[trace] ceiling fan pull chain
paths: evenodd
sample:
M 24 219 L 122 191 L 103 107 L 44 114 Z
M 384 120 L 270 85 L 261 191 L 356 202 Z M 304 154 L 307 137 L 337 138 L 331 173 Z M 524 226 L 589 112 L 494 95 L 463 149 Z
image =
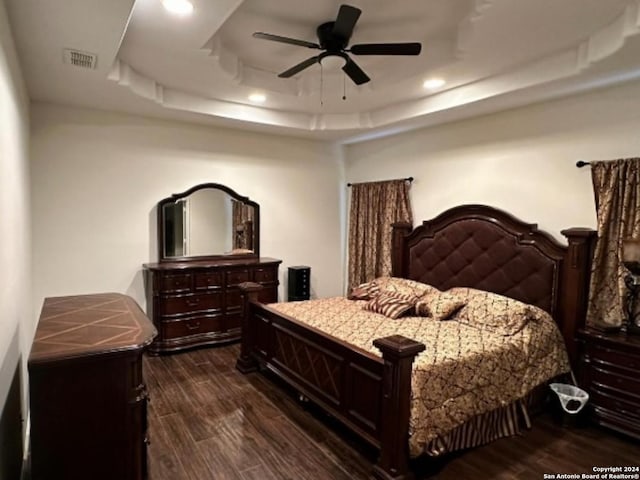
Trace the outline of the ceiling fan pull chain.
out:
M 323 67 L 321 61 L 320 64 L 321 74 L 320 78 L 321 82 L 320 101 L 321 106 L 323 106 Z
M 342 97 L 343 101 L 346 101 L 346 76 L 343 76 L 343 95 Z

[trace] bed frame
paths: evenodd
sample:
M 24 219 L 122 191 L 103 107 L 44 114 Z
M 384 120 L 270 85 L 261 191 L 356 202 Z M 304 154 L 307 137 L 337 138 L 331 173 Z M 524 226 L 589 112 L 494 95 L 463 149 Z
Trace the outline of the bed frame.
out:
M 540 307 L 551 313 L 559 325 L 572 363 L 576 360 L 575 332 L 584 324 L 590 268 L 595 232 L 588 229 L 572 228 L 561 232 L 568 240 L 568 246 L 562 246 L 547 234 L 538 230 L 536 224 L 527 224 L 502 211 L 483 205 L 464 205 L 449 210 L 411 231 L 411 224 L 393 224 L 393 275 L 428 283 L 443 290 L 456 286 L 473 287 L 505 295 Z M 336 418 L 381 452 L 372 473 L 374 479 L 403 480 L 414 478 L 409 466 L 408 434 L 410 410 L 412 364 L 416 355 L 425 349 L 425 345 L 398 335 L 377 339 L 373 343 L 382 353 L 382 358 L 348 344 L 259 303 L 257 297 L 260 285 L 249 283 L 241 285 L 244 300 L 243 309 L 241 352 L 236 366 L 243 374 L 260 368 L 268 369 Z

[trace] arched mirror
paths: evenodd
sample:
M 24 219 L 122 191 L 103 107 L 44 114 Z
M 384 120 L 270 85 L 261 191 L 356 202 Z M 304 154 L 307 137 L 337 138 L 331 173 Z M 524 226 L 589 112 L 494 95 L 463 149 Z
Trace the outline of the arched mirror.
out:
M 187 261 L 192 259 L 215 258 L 230 256 L 259 256 L 259 205 L 222 184 L 204 183 L 193 187 L 182 193 L 175 194 L 160 201 L 157 206 L 158 216 L 158 244 L 160 261 Z

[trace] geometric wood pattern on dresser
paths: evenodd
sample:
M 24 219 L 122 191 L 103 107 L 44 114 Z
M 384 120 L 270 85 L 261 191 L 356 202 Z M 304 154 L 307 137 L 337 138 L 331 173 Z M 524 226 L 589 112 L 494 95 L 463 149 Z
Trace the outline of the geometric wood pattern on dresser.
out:
M 261 375 L 242 375 L 233 368 L 238 352 L 238 344 L 219 348 L 195 350 L 172 356 L 145 357 L 145 371 L 152 399 L 149 412 L 151 443 L 149 447 L 150 480 L 369 480 L 370 466 L 377 453 L 309 404 L 302 410 L 294 392 L 274 383 Z M 544 473 L 591 473 L 594 465 L 638 465 L 638 444 L 596 427 L 570 429 L 557 426 L 547 414 L 532 418 L 533 428 L 518 436 L 507 438 L 427 464 L 419 462 L 413 467 L 417 479 L 450 480 L 470 479 L 485 480 L 541 480 Z
M 30 355 L 30 363 L 37 362 L 41 359 L 49 360 L 73 356 L 79 353 L 86 355 L 91 353 L 130 347 L 147 341 L 153 329 L 148 320 L 140 310 L 139 306 L 128 297 L 120 294 L 107 293 L 99 294 L 46 298 L 42 310 Z
M 141 480 L 146 478 L 147 392 L 142 370 L 142 351 L 153 339 L 155 328 L 132 299 L 122 294 L 109 293 L 45 299 L 29 362 L 32 479 L 97 480 Z

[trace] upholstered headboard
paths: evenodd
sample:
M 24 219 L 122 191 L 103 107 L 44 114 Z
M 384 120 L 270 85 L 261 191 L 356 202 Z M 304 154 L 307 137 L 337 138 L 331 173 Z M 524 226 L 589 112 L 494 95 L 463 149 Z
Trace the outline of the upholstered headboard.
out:
M 569 240 L 569 246 L 561 245 L 546 233 L 538 230 L 536 225 L 523 222 L 505 212 L 484 205 L 463 205 L 449 210 L 411 231 L 409 224 L 394 224 L 393 275 L 412 279 L 433 285 L 443 290 L 456 286 L 471 287 L 494 292 L 538 306 L 551 313 L 563 332 L 569 351 L 573 354 L 575 330 L 584 324 L 594 232 L 588 229 L 569 229 L 562 232 Z

